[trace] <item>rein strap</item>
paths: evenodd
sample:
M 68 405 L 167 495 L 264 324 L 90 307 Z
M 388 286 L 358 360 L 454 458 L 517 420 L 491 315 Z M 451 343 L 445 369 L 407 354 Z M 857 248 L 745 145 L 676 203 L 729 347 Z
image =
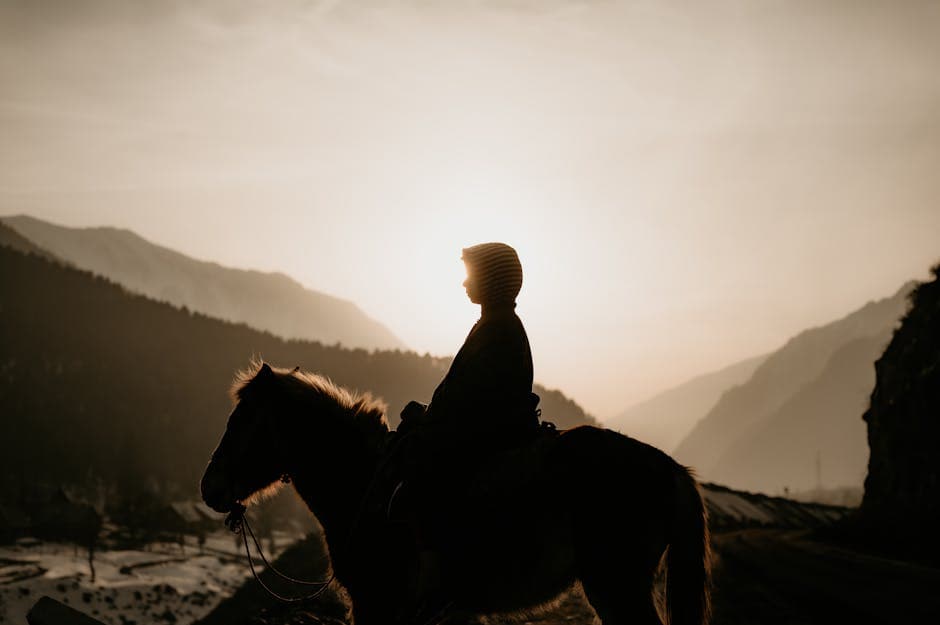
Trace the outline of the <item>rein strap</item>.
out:
M 271 564 L 264 555 L 262 548 L 252 529 L 245 515 L 245 507 L 239 504 L 225 519 L 225 525 L 234 533 L 241 534 L 250 570 L 254 577 L 264 590 L 273 597 L 285 603 L 293 603 L 311 600 L 319 596 L 331 585 L 335 578 L 335 573 L 332 573 L 326 581 L 305 581 L 286 575 Z M 299 585 L 312 586 L 320 586 L 318 590 L 309 595 L 296 597 L 288 597 L 281 595 L 273 590 L 264 583 L 255 569 L 248 541 L 249 534 L 259 555 L 266 567 L 283 580 Z

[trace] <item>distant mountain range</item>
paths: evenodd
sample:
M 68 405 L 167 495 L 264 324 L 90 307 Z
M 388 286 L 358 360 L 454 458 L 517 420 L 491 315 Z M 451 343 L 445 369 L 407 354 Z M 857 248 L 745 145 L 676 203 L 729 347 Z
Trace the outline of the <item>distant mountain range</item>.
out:
M 427 401 L 448 366 L 448 360 L 408 352 L 351 350 L 315 342 L 285 340 L 244 325 L 222 321 L 136 295 L 103 278 L 41 256 L 14 250 L 28 245 L 5 229 L 0 232 L 0 278 L 0 403 L 4 432 L 0 439 L 0 493 L 40 483 L 95 485 L 116 497 L 132 497 L 145 490 L 170 498 L 197 498 L 197 481 L 232 409 L 227 392 L 235 371 L 247 366 L 251 357 L 261 355 L 271 363 L 323 373 L 347 388 L 371 391 L 388 402 L 391 425 L 408 399 Z M 596 422 L 560 392 L 537 387 L 544 417 L 564 427 Z
M 718 371 L 696 377 L 676 387 L 663 392 L 648 400 L 631 407 L 616 417 L 605 422 L 606 426 L 657 447 L 670 453 L 691 430 L 711 409 L 725 391 L 748 380 L 757 368 L 766 359 L 767 355 L 751 358 L 731 365 Z
M 405 345 L 385 326 L 370 318 L 351 302 L 306 289 L 284 274 L 232 269 L 211 262 L 199 261 L 167 248 L 156 245 L 130 231 L 108 227 L 88 228 L 67 228 L 27 216 L 2 217 L 3 222 L 34 246 L 74 266 L 105 277 L 134 292 L 214 317 L 246 324 L 288 339 L 301 339 L 365 349 L 406 349 Z
M 747 382 L 727 390 L 675 450 L 676 460 L 694 467 L 702 478 L 737 488 L 777 493 L 787 489 L 800 492 L 818 487 L 861 486 L 864 481 L 868 452 L 863 415 L 874 384 L 874 361 L 879 357 L 909 305 L 908 296 L 915 285 L 912 281 L 890 297 L 866 305 L 838 321 L 800 333 L 761 362 Z

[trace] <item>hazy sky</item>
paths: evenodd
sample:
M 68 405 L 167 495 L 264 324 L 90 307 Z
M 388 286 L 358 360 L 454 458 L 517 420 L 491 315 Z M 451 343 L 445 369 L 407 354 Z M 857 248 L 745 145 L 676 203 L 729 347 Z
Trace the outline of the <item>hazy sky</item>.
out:
M 313 2 L 0 0 L 0 214 L 27 213 L 69 225 L 116 225 L 199 258 L 241 267 L 284 271 L 311 288 L 353 300 L 421 353 L 453 354 L 477 315 L 463 294 L 462 246 L 499 239 L 518 247 L 527 274 L 518 309 L 529 331 L 539 382 L 562 389 L 595 414 L 605 418 L 673 383 L 777 347 L 796 331 L 834 319 L 874 298 L 888 295 L 940 258 L 940 3 L 891 1 L 553 2 Z

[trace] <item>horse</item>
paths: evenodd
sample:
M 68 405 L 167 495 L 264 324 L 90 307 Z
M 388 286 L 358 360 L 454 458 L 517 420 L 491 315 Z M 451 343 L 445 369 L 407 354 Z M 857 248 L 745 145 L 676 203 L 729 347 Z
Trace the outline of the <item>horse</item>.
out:
M 524 618 L 551 608 L 565 591 L 578 585 L 604 625 L 663 625 L 659 608 L 670 625 L 704 625 L 709 619 L 710 548 L 705 507 L 694 475 L 662 451 L 614 431 L 583 425 L 537 442 L 538 453 L 509 452 L 482 463 L 478 492 L 465 494 L 467 505 L 450 530 L 458 547 L 441 555 L 452 616 Z M 385 404 L 369 395 L 350 392 L 320 375 L 257 363 L 237 377 L 232 389 L 234 408 L 200 483 L 204 503 L 223 514 L 252 504 L 284 483 L 291 483 L 323 529 L 335 580 L 345 589 L 356 625 L 382 625 L 395 621 L 404 606 L 417 599 L 409 576 L 414 576 L 414 544 L 406 546 L 382 515 L 362 515 L 362 504 L 383 461 L 389 433 Z M 655 590 L 657 575 L 665 575 L 665 596 Z

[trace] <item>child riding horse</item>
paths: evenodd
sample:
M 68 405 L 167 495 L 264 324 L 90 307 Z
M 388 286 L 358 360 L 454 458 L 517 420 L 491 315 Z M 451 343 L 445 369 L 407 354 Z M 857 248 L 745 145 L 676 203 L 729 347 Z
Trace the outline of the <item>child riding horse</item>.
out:
M 481 306 L 481 313 L 427 407 L 412 401 L 403 412 L 399 433 L 408 437 L 403 484 L 407 490 L 417 542 L 421 551 L 418 592 L 424 599 L 425 611 L 438 609 L 448 601 L 439 592 L 447 572 L 440 568 L 439 552 L 447 548 L 447 516 L 456 514 L 454 497 L 466 487 L 475 467 L 495 452 L 516 446 L 529 439 L 538 431 L 537 396 L 532 393 L 533 367 L 529 342 L 521 320 L 515 313 L 516 299 L 522 285 L 522 268 L 516 251 L 504 243 L 485 243 L 464 249 L 462 258 L 466 264 L 467 278 L 464 283 L 470 301 Z

